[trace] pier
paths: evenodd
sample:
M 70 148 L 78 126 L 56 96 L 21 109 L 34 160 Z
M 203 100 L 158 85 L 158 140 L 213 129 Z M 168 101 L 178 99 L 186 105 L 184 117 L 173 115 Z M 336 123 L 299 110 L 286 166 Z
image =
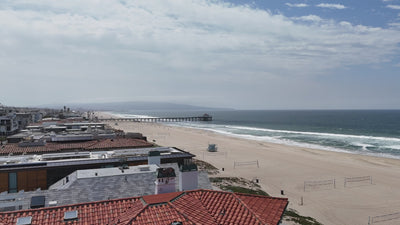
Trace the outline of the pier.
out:
M 102 121 L 106 121 L 125 122 L 176 122 L 195 121 L 212 121 L 212 116 L 211 116 L 207 114 L 202 115 L 204 116 L 186 117 L 164 117 L 144 118 L 100 118 L 97 120 Z

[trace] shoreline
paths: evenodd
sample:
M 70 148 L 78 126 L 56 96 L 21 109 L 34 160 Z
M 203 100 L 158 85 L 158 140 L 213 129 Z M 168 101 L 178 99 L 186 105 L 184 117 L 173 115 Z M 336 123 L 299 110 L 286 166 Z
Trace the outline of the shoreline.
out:
M 359 155 L 364 156 L 368 156 L 378 158 L 384 158 L 391 159 L 400 160 L 400 156 L 395 156 L 381 153 L 383 154 L 379 155 L 378 153 L 365 153 L 336 148 L 332 147 L 312 144 L 292 141 L 286 141 L 288 142 L 280 141 L 276 141 L 260 140 L 263 138 L 257 138 L 256 136 L 246 137 L 246 135 L 240 134 L 233 134 L 225 133 L 221 131 L 209 129 L 205 129 L 194 127 L 189 127 L 170 124 L 162 124 L 162 125 L 171 127 L 186 128 L 198 130 L 206 131 L 218 134 L 229 137 L 244 139 L 252 141 L 257 141 L 272 144 L 302 148 L 312 149 L 320 151 L 336 152 L 341 153 Z
M 159 145 L 176 147 L 195 154 L 196 158 L 210 163 L 220 169 L 220 176 L 242 177 L 251 180 L 255 178 L 260 180 L 260 184 L 265 191 L 273 196 L 289 198 L 289 207 L 297 210 L 301 215 L 313 217 L 323 224 L 368 224 L 368 216 L 374 216 L 400 212 L 400 199 L 396 199 L 400 194 L 400 160 L 396 159 L 328 151 L 309 148 L 283 145 L 228 136 L 209 131 L 183 127 L 169 126 L 163 124 L 151 123 L 118 122 L 117 127 L 113 122 L 109 125 L 128 132 L 140 132 Z M 330 186 L 304 191 L 304 181 L 310 181 L 333 180 L 334 178 L 336 187 Z M 363 176 L 372 176 L 372 184 L 367 182 L 358 182 L 344 188 L 344 177 L 361 177 Z M 234 162 L 248 162 L 257 160 L 260 166 L 251 165 L 234 168 Z M 215 154 L 206 152 L 209 143 L 217 144 L 219 153 Z M 283 189 L 284 195 L 280 195 Z M 303 197 L 303 205 L 300 204 Z
M 157 123 L 164 126 L 182 128 L 186 128 L 204 131 L 210 132 L 218 134 L 229 137 L 244 139 L 252 141 L 257 141 L 265 143 L 302 148 L 312 149 L 320 151 L 325 151 L 342 153 L 373 157 L 380 158 L 400 160 L 400 155 L 394 155 L 383 153 L 363 152 L 359 150 L 351 150 L 338 148 L 334 147 L 315 144 L 303 142 L 298 142 L 290 140 L 285 140 L 270 138 L 270 140 L 264 136 L 257 136 L 251 135 L 230 133 L 228 132 L 216 129 L 185 126 L 177 124 Z M 347 137 L 366 138 L 370 138 L 390 140 L 394 138 L 386 137 L 375 136 L 355 135 L 347 134 L 325 133 L 320 133 L 301 131 L 297 133 L 306 133 L 312 135 L 327 135 Z M 125 118 L 123 113 L 103 112 L 96 111 L 97 115 L 101 118 Z M 291 133 L 296 131 L 290 131 L 282 130 L 285 132 Z M 151 116 L 147 116 L 143 118 L 156 118 Z M 252 128 L 258 130 L 262 130 L 265 128 L 256 128 Z M 240 127 L 239 125 L 234 127 Z

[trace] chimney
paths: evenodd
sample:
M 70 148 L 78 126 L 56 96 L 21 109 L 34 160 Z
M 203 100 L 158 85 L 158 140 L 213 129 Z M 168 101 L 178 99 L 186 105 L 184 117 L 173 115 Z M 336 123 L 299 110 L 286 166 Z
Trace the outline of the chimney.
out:
M 191 159 L 184 159 L 184 164 L 180 166 L 179 181 L 179 191 L 183 191 L 192 190 L 198 189 L 198 172 L 197 165 L 193 163 Z
M 175 181 L 176 175 L 174 169 L 169 167 L 170 168 L 158 168 L 156 173 L 157 177 L 155 183 L 155 194 L 168 193 L 174 192 L 176 191 L 175 186 Z
M 160 165 L 161 155 L 160 157 L 160 152 L 158 151 L 149 151 L 148 156 L 148 164 L 151 165 L 151 164 Z

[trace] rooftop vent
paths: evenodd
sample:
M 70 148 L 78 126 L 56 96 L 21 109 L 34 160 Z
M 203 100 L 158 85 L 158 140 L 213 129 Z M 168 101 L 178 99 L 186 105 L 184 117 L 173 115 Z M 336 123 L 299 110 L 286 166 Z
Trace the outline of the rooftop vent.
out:
M 183 225 L 183 223 L 181 222 L 175 221 L 170 224 L 172 225 Z
M 17 221 L 16 225 L 30 225 L 32 221 L 32 217 L 30 216 L 26 217 L 21 217 L 17 219 Z
M 77 220 L 78 218 L 78 211 L 76 210 L 72 211 L 68 211 L 64 213 L 64 221 L 68 221 Z

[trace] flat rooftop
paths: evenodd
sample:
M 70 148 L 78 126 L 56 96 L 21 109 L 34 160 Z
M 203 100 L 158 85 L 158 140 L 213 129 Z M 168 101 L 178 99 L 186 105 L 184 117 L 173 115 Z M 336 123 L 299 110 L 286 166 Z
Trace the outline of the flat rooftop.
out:
M 11 211 L 21 209 L 30 209 L 31 198 L 37 196 L 45 196 L 45 207 L 58 205 L 57 206 L 87 202 L 130 197 L 134 196 L 149 195 L 155 194 L 155 190 L 156 168 L 163 168 L 172 167 L 178 174 L 180 173 L 177 163 L 169 163 L 169 164 L 134 166 L 128 168 L 123 171 L 118 168 L 109 168 L 81 170 L 76 171 L 69 175 L 69 182 L 66 182 L 66 177 L 51 186 L 49 190 L 39 190 L 26 192 L 22 191 L 10 194 L 4 193 L 0 193 L 0 211 Z M 199 171 L 198 176 L 198 188 L 203 189 L 213 189 L 210 182 L 206 171 Z M 179 175 L 175 178 L 175 189 L 179 190 Z M 149 170 L 144 169 L 140 169 L 147 166 Z
M 117 163 L 123 160 L 127 162 L 140 161 L 146 161 L 150 151 L 159 151 L 161 155 L 161 159 L 194 157 L 194 155 L 188 152 L 172 147 L 153 147 L 149 148 L 136 148 L 118 149 L 103 151 L 82 151 L 51 154 L 32 155 L 8 156 L 0 157 L 0 171 L 31 169 L 58 167 L 65 167 L 77 165 L 104 164 Z

